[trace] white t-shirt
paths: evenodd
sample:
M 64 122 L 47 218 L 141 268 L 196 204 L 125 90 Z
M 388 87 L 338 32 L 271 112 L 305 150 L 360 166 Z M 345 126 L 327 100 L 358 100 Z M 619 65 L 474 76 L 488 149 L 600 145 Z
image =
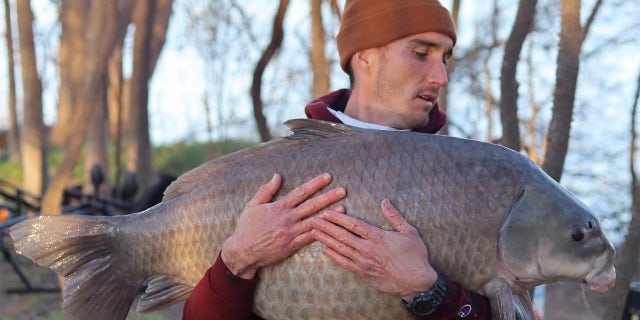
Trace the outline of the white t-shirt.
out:
M 395 131 L 400 131 L 400 129 L 398 129 L 382 125 L 371 123 L 365 122 L 354 118 L 340 111 L 335 110 L 331 108 L 327 108 L 330 112 L 340 120 L 344 124 L 360 128 L 380 130 Z M 409 131 L 409 129 L 403 129 L 402 131 Z

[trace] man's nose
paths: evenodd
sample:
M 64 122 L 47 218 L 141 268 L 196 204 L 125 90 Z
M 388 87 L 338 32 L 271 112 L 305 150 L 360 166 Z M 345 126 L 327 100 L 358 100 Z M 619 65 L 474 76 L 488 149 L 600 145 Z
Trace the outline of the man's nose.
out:
M 448 79 L 446 67 L 445 63 L 439 62 L 441 63 L 436 63 L 430 68 L 428 77 L 429 85 L 439 88 L 446 86 L 448 83 Z

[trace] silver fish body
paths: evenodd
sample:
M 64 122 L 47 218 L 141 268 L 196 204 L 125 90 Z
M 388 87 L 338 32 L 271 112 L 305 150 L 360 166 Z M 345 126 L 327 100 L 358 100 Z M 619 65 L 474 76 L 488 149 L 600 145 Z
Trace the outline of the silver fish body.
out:
M 234 230 L 236 219 L 249 199 L 276 172 L 283 176 L 282 195 L 321 172 L 330 172 L 334 178 L 331 186 L 345 186 L 349 195 L 342 202 L 349 214 L 384 228 L 390 228 L 380 211 L 380 202 L 388 197 L 410 223 L 418 229 L 429 250 L 432 266 L 468 289 L 486 296 L 491 300 L 493 317 L 497 319 L 532 319 L 531 302 L 525 289 L 544 283 L 559 281 L 587 282 L 595 292 L 604 292 L 612 286 L 615 279 L 613 264 L 615 252 L 591 211 L 521 154 L 496 145 L 444 136 L 365 130 L 310 120 L 293 120 L 288 123 L 294 134 L 210 161 L 184 174 L 168 188 L 162 203 L 143 212 L 117 217 L 42 216 L 14 226 L 10 233 L 19 252 L 65 276 L 63 315 L 66 319 L 123 319 L 137 296 L 137 312 L 157 310 L 186 298 L 207 269 L 215 261 L 223 242 Z M 301 249 L 283 263 L 260 270 L 253 311 L 267 319 L 393 319 L 411 318 L 399 298 L 381 293 L 331 261 L 321 253 L 322 245 L 315 243 Z

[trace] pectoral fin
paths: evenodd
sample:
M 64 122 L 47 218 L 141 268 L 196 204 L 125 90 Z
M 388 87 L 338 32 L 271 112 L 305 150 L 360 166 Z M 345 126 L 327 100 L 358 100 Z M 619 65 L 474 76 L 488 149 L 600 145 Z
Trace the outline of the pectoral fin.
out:
M 535 314 L 533 309 L 533 305 L 530 293 L 527 291 L 513 296 L 514 308 L 516 315 L 516 319 L 523 320 L 535 320 Z
M 172 277 L 164 275 L 158 275 L 147 278 L 147 287 L 137 304 L 136 308 L 136 312 L 140 313 L 149 312 L 163 308 L 182 300 L 186 299 L 192 291 L 193 287 L 182 284 L 177 281 Z
M 493 319 L 508 320 L 535 320 L 535 315 L 531 298 L 529 292 L 526 291 L 518 294 L 513 294 L 511 286 L 506 281 L 499 279 L 501 280 L 494 280 L 485 285 L 483 289 L 485 297 L 488 297 L 491 303 L 491 311 Z
M 506 320 L 516 320 L 512 291 L 511 287 L 507 283 L 502 280 L 493 280 L 484 286 L 483 290 L 485 294 L 489 299 L 491 303 L 491 311 L 493 319 Z

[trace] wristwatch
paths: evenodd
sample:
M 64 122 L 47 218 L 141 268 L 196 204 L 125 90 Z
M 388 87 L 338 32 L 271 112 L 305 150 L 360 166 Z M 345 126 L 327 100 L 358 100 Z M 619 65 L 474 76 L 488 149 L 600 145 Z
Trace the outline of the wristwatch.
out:
M 442 302 L 446 292 L 446 280 L 439 273 L 433 290 L 420 292 L 412 297 L 409 302 L 402 300 L 406 308 L 415 315 L 421 316 L 425 316 L 433 313 Z

